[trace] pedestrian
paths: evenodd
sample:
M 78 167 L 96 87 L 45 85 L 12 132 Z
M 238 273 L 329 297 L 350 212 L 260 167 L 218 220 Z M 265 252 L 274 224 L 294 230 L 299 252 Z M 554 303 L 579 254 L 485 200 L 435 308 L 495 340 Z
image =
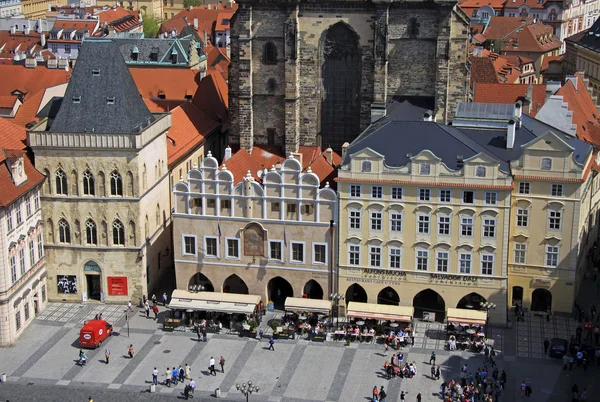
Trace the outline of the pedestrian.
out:
M 580 395 L 580 401 L 586 401 L 587 399 L 587 393 L 586 388 L 583 388 L 583 389 Z
M 417 402 L 421 402 L 422 401 L 422 397 L 421 393 L 418 393 L 416 398 Z
M 439 380 L 441 376 L 441 372 L 439 364 L 436 369 L 435 378 L 437 380 Z
M 548 354 L 547 353 L 550 343 L 550 341 L 546 338 L 544 341 L 544 354 Z
M 134 345 L 130 344 L 128 350 L 128 354 L 129 358 L 131 358 L 132 359 L 134 355 L 134 351 L 133 346 Z
M 179 382 L 184 383 L 185 379 L 185 372 L 182 366 L 180 364 L 178 371 L 179 378 Z
M 378 387 L 375 385 L 372 392 L 372 400 L 374 401 L 378 401 L 379 391 Z
M 149 316 L 150 308 L 148 303 L 147 302 L 144 304 L 144 308 L 146 313 L 146 317 L 148 320 Z
M 193 398 L 195 387 L 196 389 L 196 382 L 192 379 L 190 379 L 190 384 L 189 382 L 190 387 L 190 391 Z
M 155 306 L 157 303 L 157 299 L 155 294 L 153 294 L 152 297 L 152 302 Z
M 208 338 L 207 340 L 207 333 L 206 326 L 202 326 L 202 330 L 203 340 L 205 342 L 207 342 Z
M 401 391 L 400 397 L 400 401 L 403 402 L 405 402 L 405 399 L 407 392 Z
M 414 334 L 411 333 L 410 337 L 411 341 L 411 346 L 414 346 Z
M 271 338 L 269 340 L 269 348 L 267 349 L 272 350 L 274 351 L 274 339 L 272 335 Z
M 384 385 L 383 387 L 382 385 L 379 391 L 379 401 L 381 402 L 385 402 L 385 399 L 387 395 L 384 389 Z
M 224 370 L 225 360 L 223 356 L 220 357 L 220 363 L 219 361 L 221 368 L 221 372 L 224 373 Z
M 176 367 L 173 367 L 172 372 L 172 381 L 174 385 L 177 385 L 178 383 L 178 379 L 179 375 L 178 371 Z
M 157 320 L 159 311 L 158 306 L 155 304 L 154 304 L 152 309 L 154 313 L 154 319 Z
M 526 388 L 525 381 L 523 381 L 520 386 L 520 397 L 523 398 L 525 397 L 526 393 Z
M 550 322 L 551 310 L 551 308 L 549 307 L 547 308 L 546 321 L 549 322 Z
M 435 364 L 431 366 L 431 378 L 434 379 L 435 379 L 436 368 Z
M 199 325 L 196 325 L 196 332 L 198 337 L 198 341 L 201 341 L 201 329 Z
M 163 306 L 166 306 L 167 300 L 167 296 L 166 291 L 164 294 L 163 292 L 162 298 Z
M 158 375 L 159 373 L 156 367 L 155 366 L 152 372 L 152 375 L 153 383 L 155 386 L 158 385 Z
M 389 347 L 387 342 L 384 342 L 384 347 L 383 345 L 384 350 L 384 354 L 383 355 L 387 357 L 388 355 L 388 347 Z
M 529 397 L 532 393 L 532 386 L 531 382 L 529 378 L 527 378 L 525 382 L 526 390 L 526 396 Z
M 190 395 L 190 388 L 189 384 L 186 384 L 184 387 L 184 391 L 183 393 L 185 400 L 188 400 Z
M 129 300 L 128 303 L 128 309 L 129 311 L 133 311 L 132 306 L 131 300 Z
M 105 349 L 105 358 L 106 364 L 109 364 L 110 352 L 109 348 Z
M 259 341 L 262 341 L 262 339 L 264 335 L 264 331 L 262 327 L 258 329 L 260 330 L 258 332 L 259 336 Z
M 430 360 L 429 361 L 430 366 L 432 363 L 432 361 L 434 366 L 436 361 L 436 356 L 435 352 L 431 352 Z
M 489 358 L 489 349 L 487 345 L 485 345 L 484 350 L 484 363 L 487 362 L 488 362 Z
M 166 378 L 165 381 L 165 385 L 170 388 L 170 383 L 172 376 L 172 372 L 168 366 L 165 373 Z
M 185 367 L 185 376 L 187 379 L 191 379 L 191 366 L 189 366 L 186 362 Z
M 209 373 L 216 376 L 215 363 L 215 359 L 211 356 L 209 363 Z

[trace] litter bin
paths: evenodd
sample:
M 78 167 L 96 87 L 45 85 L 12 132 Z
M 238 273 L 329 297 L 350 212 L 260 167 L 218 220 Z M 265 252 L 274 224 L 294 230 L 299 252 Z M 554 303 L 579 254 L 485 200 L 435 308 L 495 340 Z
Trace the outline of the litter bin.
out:
M 155 393 L 156 391 L 156 386 L 155 384 L 151 384 L 150 387 L 150 393 Z
M 2 373 L 4 374 L 1 374 L 0 378 L 0 382 L 5 383 L 6 383 L 7 379 L 7 377 L 6 373 Z
M 220 388 L 216 388 L 215 391 L 215 396 L 216 398 L 220 398 L 221 395 Z

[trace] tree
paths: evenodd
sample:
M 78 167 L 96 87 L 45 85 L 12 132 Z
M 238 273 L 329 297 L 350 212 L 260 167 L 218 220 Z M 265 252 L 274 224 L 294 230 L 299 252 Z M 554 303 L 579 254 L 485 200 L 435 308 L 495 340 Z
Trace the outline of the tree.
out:
M 159 25 L 157 21 L 153 18 L 148 16 L 144 16 L 143 19 L 143 27 L 144 37 L 147 38 L 152 38 L 156 37 L 157 34 L 159 29 Z
M 184 0 L 184 8 L 194 7 L 204 5 L 204 1 L 202 0 Z

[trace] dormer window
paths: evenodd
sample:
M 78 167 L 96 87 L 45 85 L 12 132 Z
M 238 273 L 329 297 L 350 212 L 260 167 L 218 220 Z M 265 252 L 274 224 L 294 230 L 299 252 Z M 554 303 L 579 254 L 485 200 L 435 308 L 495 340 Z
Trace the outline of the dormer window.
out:
M 431 167 L 429 163 L 421 163 L 420 166 L 420 175 L 430 175 L 430 169 Z
M 92 72 L 92 76 L 100 76 L 100 70 L 98 69 L 93 69 Z
M 109 105 L 114 105 L 115 103 L 115 97 L 107 97 L 106 100 L 106 104 Z
M 363 161 L 361 167 L 361 171 L 364 172 L 371 172 L 372 166 L 370 161 Z
M 552 159 L 550 158 L 542 158 L 541 161 L 541 170 L 551 170 L 552 166 Z
M 81 96 L 73 96 L 72 98 L 72 102 L 75 103 L 81 103 Z

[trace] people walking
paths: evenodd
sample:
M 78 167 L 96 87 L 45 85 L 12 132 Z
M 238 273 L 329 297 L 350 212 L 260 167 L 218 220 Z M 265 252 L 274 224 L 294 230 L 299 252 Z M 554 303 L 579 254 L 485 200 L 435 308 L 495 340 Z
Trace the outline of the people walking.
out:
M 385 402 L 385 399 L 387 395 L 384 389 L 384 386 L 382 385 L 379 391 L 379 401 L 381 402 Z
M 189 366 L 186 362 L 185 367 L 185 375 L 186 379 L 191 379 L 191 366 Z
M 223 356 L 220 357 L 220 361 L 219 363 L 221 367 L 221 372 L 224 373 L 224 370 L 225 360 Z
M 158 385 L 158 377 L 159 373 L 156 367 L 155 366 L 152 372 L 152 375 L 153 383 L 155 386 Z
M 378 387 L 375 385 L 372 392 L 372 401 L 378 401 L 379 391 Z
M 155 294 L 153 294 L 152 297 L 152 302 L 155 306 L 157 303 L 157 299 Z
M 439 364 L 436 369 L 435 375 L 435 379 L 438 380 L 439 380 L 441 376 L 441 372 Z
M 193 398 L 195 387 L 196 389 L 196 382 L 192 379 L 190 379 L 190 384 L 189 382 L 190 388 L 190 392 Z
M 165 385 L 168 387 L 170 387 L 170 384 L 172 376 L 172 372 L 170 368 L 168 366 L 165 373 L 166 378 L 165 381 Z
M 162 298 L 163 306 L 166 306 L 167 300 L 167 296 L 166 291 L 164 294 L 163 292 Z
M 178 370 L 179 382 L 184 383 L 185 379 L 185 372 L 182 366 L 180 365 Z
M 179 373 L 176 367 L 173 367 L 172 372 L 172 381 L 175 386 L 176 384 L 177 386 L 178 382 Z
M 271 338 L 269 340 L 269 348 L 267 349 L 274 351 L 274 339 L 272 335 Z
M 147 302 L 144 304 L 144 308 L 146 313 L 146 317 L 148 320 L 149 316 L 150 308 L 148 303 Z
M 128 303 L 128 309 L 129 311 L 133 311 L 132 306 L 131 300 L 129 300 Z
M 384 342 L 383 349 L 384 347 L 384 353 L 383 355 L 387 357 L 388 355 L 388 347 L 389 347 L 387 342 Z
M 433 361 L 433 365 L 435 365 L 436 359 L 436 354 L 435 352 L 431 352 L 430 360 L 429 361 L 430 366 L 431 365 Z
M 528 377 L 525 381 L 526 390 L 525 391 L 526 396 L 529 397 L 532 393 L 532 386 L 531 382 L 529 378 Z
M 421 402 L 422 401 L 422 397 L 421 393 L 418 393 L 416 397 L 416 400 L 417 402 Z
M 152 308 L 154 315 L 154 319 L 157 320 L 159 311 L 157 304 L 154 304 Z
M 403 391 L 401 391 L 400 396 L 400 400 L 401 402 L 405 402 L 406 398 L 405 400 L 407 392 Z
M 105 360 L 106 364 L 109 364 L 110 352 L 109 348 L 105 349 Z
M 215 359 L 211 356 L 209 363 L 209 373 L 216 376 L 215 363 Z
M 128 355 L 131 360 L 134 356 L 134 349 L 132 344 L 130 344 L 128 350 Z
M 436 368 L 435 364 L 431 366 L 431 378 L 434 379 L 435 379 Z
M 208 338 L 207 340 L 207 333 L 206 326 L 202 326 L 202 331 L 203 341 L 206 342 L 207 342 Z

